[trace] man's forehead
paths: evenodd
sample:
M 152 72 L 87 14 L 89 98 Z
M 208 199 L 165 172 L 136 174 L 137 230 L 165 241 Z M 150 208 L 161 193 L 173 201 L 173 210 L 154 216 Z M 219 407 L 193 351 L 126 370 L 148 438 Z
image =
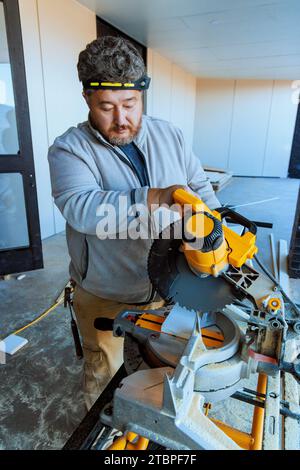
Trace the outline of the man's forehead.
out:
M 141 92 L 138 90 L 98 90 L 94 92 L 96 98 L 98 102 L 108 102 L 116 104 L 119 103 L 138 100 L 141 96 Z

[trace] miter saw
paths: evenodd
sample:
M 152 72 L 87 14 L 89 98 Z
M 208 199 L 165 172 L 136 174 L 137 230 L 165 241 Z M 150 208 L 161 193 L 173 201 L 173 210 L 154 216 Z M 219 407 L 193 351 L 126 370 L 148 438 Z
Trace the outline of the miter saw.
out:
M 148 259 L 148 272 L 152 284 L 165 302 L 165 306 L 157 310 L 129 310 L 121 312 L 114 322 L 114 336 L 124 336 L 124 364 L 128 375 L 114 392 L 113 410 L 108 423 L 123 432 L 131 431 L 169 449 L 243 449 L 239 441 L 206 416 L 204 405 L 222 400 L 234 395 L 242 386 L 243 380 L 258 372 L 264 377 L 274 377 L 280 370 L 291 373 L 298 382 L 300 378 L 299 350 L 300 320 L 299 310 L 257 258 L 256 225 L 231 209 L 224 207 L 212 211 L 197 197 L 181 188 L 173 193 L 174 202 L 181 208 L 182 217 L 163 229 L 153 242 Z M 238 224 L 244 228 L 240 235 L 227 226 L 225 222 Z M 292 344 L 292 354 L 286 355 L 286 344 Z M 254 269 L 252 263 L 254 257 L 262 269 Z

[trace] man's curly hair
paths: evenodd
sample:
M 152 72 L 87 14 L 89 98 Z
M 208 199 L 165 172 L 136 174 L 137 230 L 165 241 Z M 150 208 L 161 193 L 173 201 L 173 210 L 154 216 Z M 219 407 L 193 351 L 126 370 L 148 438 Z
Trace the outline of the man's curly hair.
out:
M 80 52 L 77 66 L 79 79 L 82 82 L 88 81 L 97 77 L 107 81 L 118 82 L 124 83 L 128 81 L 134 81 L 139 79 L 146 73 L 145 64 L 140 54 L 131 42 L 120 37 L 104 36 L 95 40 L 86 46 L 86 49 Z

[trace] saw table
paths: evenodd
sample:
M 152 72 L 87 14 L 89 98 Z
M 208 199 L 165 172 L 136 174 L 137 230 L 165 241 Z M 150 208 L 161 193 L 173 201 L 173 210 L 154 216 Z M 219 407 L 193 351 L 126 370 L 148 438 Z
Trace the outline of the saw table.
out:
M 282 399 L 280 383 L 280 373 L 268 380 L 266 375 L 259 375 L 257 389 L 253 390 L 246 387 L 242 387 L 230 396 L 236 400 L 246 403 L 253 408 L 252 433 L 248 434 L 235 429 L 216 419 L 211 419 L 220 429 L 237 442 L 241 448 L 250 450 L 271 449 L 278 449 L 282 447 L 280 436 L 284 434 L 284 420 L 289 419 L 299 424 L 300 416 L 300 409 Z M 65 445 L 64 450 L 86 449 L 95 450 L 102 450 L 111 447 L 112 437 L 116 435 L 114 425 L 112 421 L 113 413 L 113 399 L 122 382 L 128 376 L 124 364 L 113 378 Z M 158 443 L 150 440 L 147 450 L 169 449 L 182 449 L 182 440 L 178 442 L 170 440 L 163 445 L 161 436 Z M 215 333 L 210 334 L 207 328 L 205 332 L 206 344 L 213 343 L 216 337 Z M 211 403 L 203 403 L 203 412 L 207 417 Z M 123 415 L 126 412 L 122 406 Z M 123 447 L 116 446 L 116 450 Z M 128 361 L 133 361 L 131 356 Z

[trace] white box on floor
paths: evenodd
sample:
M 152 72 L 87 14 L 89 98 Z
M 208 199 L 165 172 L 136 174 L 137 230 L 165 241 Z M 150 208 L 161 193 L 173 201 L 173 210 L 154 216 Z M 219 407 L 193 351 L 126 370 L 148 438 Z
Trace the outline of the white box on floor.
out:
M 0 351 L 4 353 L 12 355 L 14 354 L 26 344 L 28 343 L 28 340 L 19 336 L 12 334 L 0 342 Z

